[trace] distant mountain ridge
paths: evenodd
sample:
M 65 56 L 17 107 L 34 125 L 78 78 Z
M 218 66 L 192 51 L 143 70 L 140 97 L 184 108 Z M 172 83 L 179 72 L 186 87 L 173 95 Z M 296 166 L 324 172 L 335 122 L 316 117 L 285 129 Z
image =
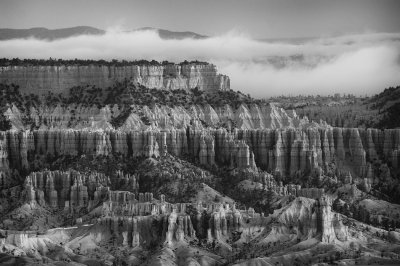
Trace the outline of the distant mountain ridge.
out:
M 184 39 L 188 38 L 197 39 L 203 39 L 208 37 L 209 36 L 199 34 L 194 32 L 188 31 L 179 32 L 175 31 L 171 31 L 163 29 L 154 28 L 150 27 L 144 27 L 135 30 L 133 31 L 153 30 L 158 32 L 159 36 L 163 39 Z
M 0 29 L 0 40 L 21 39 L 31 38 L 51 40 L 67 38 L 69 37 L 83 35 L 100 35 L 105 33 L 105 31 L 97 28 L 85 26 L 79 26 L 75 27 L 58 29 L 48 29 L 43 27 L 39 27 L 27 29 L 14 29 L 4 28 Z
M 96 28 L 87 26 L 79 26 L 75 27 L 56 29 L 49 29 L 42 27 L 38 27 L 27 29 L 22 29 L 0 28 L 0 41 L 16 39 L 22 39 L 33 38 L 43 40 L 54 40 L 68 38 L 73 36 L 88 35 L 102 35 L 106 33 L 106 31 L 101 29 Z M 203 39 L 209 37 L 204 35 L 198 34 L 194 32 L 189 31 L 185 31 L 181 32 L 155 28 L 149 27 L 145 27 L 141 28 L 127 31 L 125 32 L 143 31 L 152 30 L 157 32 L 162 39 L 176 39 L 178 40 L 190 38 L 195 39 Z

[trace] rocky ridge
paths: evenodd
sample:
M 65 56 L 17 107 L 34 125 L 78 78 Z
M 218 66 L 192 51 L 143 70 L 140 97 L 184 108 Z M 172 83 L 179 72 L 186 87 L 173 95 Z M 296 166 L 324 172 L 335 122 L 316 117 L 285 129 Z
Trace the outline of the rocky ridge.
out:
M 399 171 L 400 129 L 368 129 L 331 127 L 326 122 L 315 123 L 270 104 L 252 100 L 240 93 L 215 91 L 205 94 L 196 89 L 186 93 L 173 93 L 127 85 L 122 82 L 105 97 L 103 89 L 80 87 L 67 91 L 74 97 L 66 98 L 48 92 L 44 102 L 35 96 L 20 95 L 15 85 L 2 87 L 4 116 L 11 125 L 11 130 L 0 131 L 0 212 L 5 215 L 0 224 L 0 250 L 12 256 L 20 256 L 44 263 L 55 263 L 61 260 L 88 264 L 96 262 L 120 265 L 222 265 L 232 263 L 247 265 L 289 265 L 318 263 L 330 259 L 344 263 L 356 258 L 388 260 L 397 264 L 400 260 L 396 253 L 400 249 L 396 227 L 396 215 L 374 213 L 372 224 L 368 211 L 377 199 L 396 191 L 396 175 Z M 228 96 L 227 104 L 212 97 Z M 131 101 L 140 94 L 149 101 Z M 385 255 L 372 251 L 377 247 L 389 254 Z M 180 105 L 173 103 L 174 97 L 179 98 Z M 169 98 L 167 104 L 159 104 L 161 100 Z M 149 84 L 162 84 L 150 79 Z M 95 82 L 105 82 L 94 77 Z M 358 254 L 363 250 L 367 255 Z
M 115 130 L 52 130 L 16 131 L 0 132 L 1 164 L 4 173 L 8 168 L 26 169 L 30 167 L 28 159 L 41 154 L 52 157 L 66 155 L 103 155 L 120 154 L 124 156 L 143 157 L 158 157 L 167 153 L 179 157 L 186 154 L 204 166 L 223 165 L 239 168 L 254 168 L 259 167 L 284 177 L 294 177 L 311 172 L 319 168 L 326 170 L 329 164 L 335 161 L 338 165 L 350 165 L 354 174 L 360 177 L 367 177 L 368 171 L 368 163 L 379 157 L 386 158 L 396 170 L 399 165 L 400 130 L 395 129 L 390 130 L 327 128 L 299 128 L 277 129 L 241 130 L 236 129 L 230 132 L 225 129 L 198 129 L 189 127 L 185 129 L 125 131 Z
M 209 64 L 203 64 L 190 63 L 186 64 L 150 65 L 141 64 L 125 66 L 91 65 L 85 66 L 75 65 L 69 66 L 65 65 L 55 66 L 46 65 L 34 66 L 4 66 L 0 67 L 0 83 L 18 84 L 22 93 L 33 93 L 38 95 L 47 94 L 47 92 L 68 94 L 70 87 L 91 85 L 101 88 L 105 88 L 113 86 L 117 82 L 121 82 L 127 80 L 132 83 L 142 85 L 148 88 L 153 88 L 171 90 L 176 90 L 181 89 L 188 90 L 196 88 L 206 91 L 219 90 L 227 90 L 230 86 L 229 77 L 217 73 L 216 66 Z
M 38 203 L 43 206 L 48 205 L 52 207 L 68 208 L 83 207 L 90 209 L 103 201 L 101 200 L 108 197 L 112 198 L 116 196 L 109 190 L 122 187 L 127 190 L 123 197 L 127 197 L 127 194 L 138 193 L 139 185 L 135 177 L 130 175 L 125 175 L 121 172 L 117 172 L 115 177 L 110 180 L 110 178 L 101 173 L 90 173 L 88 176 L 76 171 L 45 171 L 43 172 L 32 172 L 25 180 L 24 184 L 27 202 L 34 204 Z M 117 198 L 122 195 L 116 195 Z
M 247 230 L 251 231 L 258 227 L 263 226 L 263 243 L 274 241 L 270 237 L 274 231 L 297 230 L 295 237 L 304 241 L 316 238 L 326 243 L 347 242 L 347 228 L 343 225 L 339 216 L 331 212 L 329 202 L 323 197 L 316 201 L 311 199 L 299 198 L 290 205 L 275 212 L 271 219 L 257 213 L 251 208 L 247 210 L 238 210 L 235 205 L 223 204 L 169 204 L 161 194 L 160 201 L 153 199 L 151 193 L 139 195 L 139 201 L 131 198 L 117 196 L 116 191 L 104 201 L 100 217 L 93 211 L 92 224 L 85 225 L 88 237 L 95 247 L 110 240 L 115 245 L 130 248 L 153 245 L 160 242 L 171 247 L 175 247 L 187 241 L 197 241 L 203 239 L 209 243 L 225 243 L 229 246 L 229 240 L 239 235 L 239 240 L 248 235 Z M 39 241 L 45 241 L 44 248 L 38 252 L 42 256 L 49 256 L 51 249 L 58 245 L 54 240 L 54 228 L 39 237 L 28 231 L 23 232 L 7 230 L 0 233 L 8 235 L 0 244 L 7 249 L 15 247 L 14 253 L 33 255 L 31 248 Z M 62 240 L 68 248 L 72 248 L 86 241 L 80 235 L 79 231 L 83 229 L 82 220 L 78 219 L 78 227 L 72 228 L 58 228 L 58 232 L 65 235 Z M 127 203 L 132 204 L 134 200 L 138 211 L 143 208 L 143 212 L 130 213 Z M 195 211 L 188 213 L 186 209 L 190 207 Z M 93 249 L 84 248 L 89 251 Z
M 294 113 L 288 113 L 272 104 L 264 105 L 252 104 L 250 105 L 242 104 L 237 108 L 227 105 L 220 107 L 213 107 L 210 105 L 192 105 L 187 108 L 180 106 L 171 107 L 163 105 L 155 105 L 151 107 L 145 106 L 131 105 L 119 127 L 116 128 L 123 131 L 149 129 L 155 128 L 164 129 L 180 129 L 185 128 L 193 124 L 198 128 L 210 127 L 215 128 L 221 127 L 247 129 L 269 129 L 293 127 L 314 127 L 319 125 L 316 123 L 310 123 L 307 118 L 300 118 Z M 18 130 L 32 127 L 44 129 L 57 129 L 69 128 L 82 129 L 87 128 L 108 129 L 115 128 L 112 124 L 113 120 L 122 115 L 125 111 L 117 105 L 107 105 L 101 108 L 94 105 L 89 107 L 78 105 L 73 105 L 63 106 L 59 104 L 55 107 L 41 106 L 36 108 L 32 106 L 29 110 L 27 115 L 16 106 L 12 105 L 5 111 L 4 116 L 11 122 L 12 128 Z M 24 121 L 26 120 L 32 121 L 27 125 Z

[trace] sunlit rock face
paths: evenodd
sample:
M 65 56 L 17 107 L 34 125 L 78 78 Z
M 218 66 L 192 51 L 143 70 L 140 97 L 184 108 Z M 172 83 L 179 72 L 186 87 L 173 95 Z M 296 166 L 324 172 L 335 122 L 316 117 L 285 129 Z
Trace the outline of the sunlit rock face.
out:
M 230 84 L 229 77 L 217 73 L 216 66 L 209 64 L 202 64 L 191 63 L 179 65 L 175 64 L 163 65 L 145 65 L 113 66 L 97 65 L 79 66 L 75 65 L 67 66 L 9 66 L 0 68 L 0 82 L 19 85 L 21 92 L 25 93 L 44 94 L 48 92 L 59 93 L 68 93 L 70 87 L 82 85 L 93 85 L 97 87 L 104 88 L 113 86 L 114 82 L 127 80 L 133 83 L 142 85 L 149 88 L 173 90 L 182 89 L 186 90 L 196 88 L 206 91 L 213 90 L 225 90 L 230 88 Z
M 121 236 L 125 239 L 127 234 L 129 240 L 126 245 L 135 246 L 139 243 L 148 242 L 150 236 L 158 238 L 159 242 L 172 246 L 176 243 L 185 241 L 196 238 L 205 239 L 210 242 L 215 241 L 222 241 L 227 238 L 231 237 L 232 233 L 243 229 L 243 215 L 234 205 L 224 204 L 181 203 L 175 204 L 165 202 L 163 198 L 159 201 L 154 199 L 130 200 L 110 200 L 103 203 L 103 216 L 96 222 L 105 227 L 106 230 L 112 230 L 116 236 L 121 238 L 121 242 L 125 243 Z M 189 207 L 196 211 L 190 215 L 186 212 Z M 252 210 L 252 217 L 259 215 Z M 147 228 L 148 231 L 140 231 L 140 228 Z
M 364 193 L 376 194 L 377 175 L 376 163 L 385 162 L 380 168 L 389 181 L 392 172 L 397 174 L 400 164 L 400 129 L 386 130 L 354 128 L 335 128 L 322 121 L 317 123 L 296 115 L 295 111 L 286 111 L 275 104 L 257 100 L 229 91 L 229 79 L 217 73 L 211 64 L 136 65 L 120 67 L 102 66 L 57 66 L 3 67 L 0 71 L 0 82 L 18 84 L 25 93 L 33 89 L 36 95 L 20 97 L 15 86 L 6 86 L 4 91 L 14 98 L 2 110 L 2 114 L 10 123 L 6 131 L 0 131 L 0 200 L 0 210 L 5 218 L 0 221 L 0 250 L 16 256 L 27 254 L 33 258 L 59 260 L 90 264 L 98 260 L 110 265 L 222 265 L 246 261 L 247 255 L 271 260 L 271 265 L 298 265 L 299 259 L 308 256 L 317 264 L 324 258 L 341 257 L 339 250 L 352 250 L 356 242 L 366 246 L 387 241 L 398 242 L 398 235 L 368 225 L 368 230 L 352 216 L 356 212 L 366 217 L 365 209 L 345 206 L 359 196 L 370 197 Z M 111 93 L 104 99 L 106 89 L 84 95 L 96 100 L 80 101 L 75 98 L 46 98 L 46 102 L 35 100 L 49 92 L 75 94 L 74 86 L 88 84 L 117 91 L 117 96 Z M 186 93 L 179 91 L 160 91 L 195 88 L 212 92 L 203 94 L 196 90 Z M 325 257 L 320 254 L 320 247 L 329 247 Z M 123 101 L 134 94 L 139 101 Z M 330 206 L 337 195 L 335 209 Z M 225 195 L 225 187 L 234 193 Z M 109 101 L 114 96 L 124 100 Z M 140 99 L 144 97 L 151 96 L 152 100 Z M 346 184 L 336 191 L 337 185 Z M 124 87 L 121 94 L 117 87 Z
M 139 188 L 138 181 L 134 175 L 125 174 L 119 171 L 111 178 L 102 173 L 93 172 L 89 174 L 84 174 L 77 171 L 57 171 L 47 171 L 33 172 L 25 178 L 24 187 L 24 192 L 23 196 L 26 202 L 50 207 L 63 209 L 63 208 L 86 207 L 89 209 L 106 199 L 117 202 L 121 201 L 125 202 L 131 200 L 135 201 L 136 193 L 139 197 L 140 202 L 142 195 L 137 193 Z M 112 188 L 116 187 L 116 184 L 123 186 L 124 191 L 111 191 Z
M 246 130 L 236 129 L 230 132 L 226 129 L 198 128 L 189 126 L 185 129 L 152 129 L 129 131 L 111 130 L 51 130 L 13 131 L 1 132 L 1 170 L 6 173 L 8 168 L 21 169 L 29 169 L 33 162 L 27 159 L 40 155 L 45 155 L 51 158 L 62 155 L 75 156 L 79 155 L 108 156 L 114 154 L 120 154 L 126 157 L 152 157 L 156 158 L 169 154 L 176 156 L 189 156 L 202 165 L 208 167 L 216 165 L 226 165 L 237 168 L 261 168 L 281 175 L 288 178 L 303 174 L 324 171 L 328 164 L 334 161 L 339 165 L 345 164 L 353 169 L 352 174 L 365 178 L 369 175 L 367 158 L 376 153 L 392 161 L 393 168 L 397 169 L 399 165 L 398 138 L 400 134 L 400 129 L 373 131 L 376 138 L 370 138 L 370 130 L 361 129 L 323 128 L 293 128 Z
M 301 118 L 295 115 L 291 117 L 283 109 L 271 104 L 258 105 L 256 104 L 249 106 L 242 104 L 238 108 L 234 108 L 228 105 L 220 107 L 213 107 L 209 105 L 192 105 L 187 108 L 180 106 L 171 107 L 163 105 L 155 105 L 151 107 L 145 106 L 137 106 L 133 105 L 132 109 L 122 123 L 118 128 L 122 130 L 137 130 L 155 127 L 163 129 L 169 129 L 174 128 L 181 129 L 195 123 L 198 128 L 209 127 L 217 128 L 223 126 L 230 128 L 232 123 L 239 129 L 270 129 L 300 127 L 316 127 L 318 124 L 311 122 L 306 118 Z M 58 128 L 62 129 L 67 128 L 82 129 L 86 128 L 95 129 L 113 129 L 112 120 L 120 115 L 124 111 L 117 105 L 106 105 L 100 108 L 95 105 L 89 107 L 75 104 L 65 105 L 59 104 L 53 107 L 45 106 L 31 107 L 27 115 L 23 114 L 15 105 L 11 105 L 3 114 L 10 120 L 13 129 L 21 129 L 34 127 L 43 129 L 52 128 Z M 148 119 L 148 124 L 143 123 L 143 118 Z M 26 120 L 32 121 L 32 124 L 27 125 Z M 251 109 L 258 109 L 257 113 L 252 112 Z
M 8 160 L 8 156 L 7 141 L 5 132 L 0 132 L 0 171 L 4 172 L 9 170 Z
M 331 211 L 331 201 L 324 194 L 321 197 L 316 199 L 317 200 L 301 197 L 297 198 L 287 206 L 283 208 L 280 212 L 275 213 L 278 223 L 279 224 L 274 225 L 276 231 L 283 231 L 287 230 L 288 225 L 292 225 L 295 229 L 298 238 L 303 240 L 314 237 L 318 238 L 321 242 L 330 243 L 334 243 L 340 241 L 347 241 L 348 233 L 347 227 L 343 225 L 340 215 Z

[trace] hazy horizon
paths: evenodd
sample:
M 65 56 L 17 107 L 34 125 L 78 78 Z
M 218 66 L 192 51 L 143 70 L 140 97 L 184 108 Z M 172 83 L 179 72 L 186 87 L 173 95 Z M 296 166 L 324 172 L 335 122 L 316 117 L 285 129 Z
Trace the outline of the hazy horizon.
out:
M 238 32 L 229 32 L 225 34 L 205 39 L 164 40 L 154 31 L 125 32 L 116 30 L 108 30 L 105 35 L 84 35 L 51 41 L 32 39 L 20 39 L 0 41 L 0 57 L 9 57 L 46 59 L 51 58 L 74 59 L 105 59 L 134 60 L 145 59 L 150 60 L 180 62 L 186 60 L 197 60 L 210 62 L 216 65 L 220 73 L 230 76 L 232 90 L 239 90 L 257 97 L 263 97 L 287 94 L 317 94 L 326 95 L 336 93 L 351 93 L 356 95 L 375 94 L 387 87 L 400 85 L 400 34 L 386 33 L 378 33 L 313 39 L 297 44 L 285 42 L 271 42 L 255 40 Z
M 23 28 L 44 27 L 52 29 L 85 25 L 107 30 L 106 34 L 95 36 L 78 36 L 51 41 L 29 39 L 0 41 L 0 57 L 84 59 L 166 60 L 177 62 L 188 60 L 208 61 L 217 65 L 219 72 L 230 76 L 232 89 L 249 93 L 257 97 L 273 96 L 285 94 L 319 94 L 324 95 L 336 93 L 374 94 L 390 86 L 400 85 L 400 1 L 394 0 L 338 0 L 334 1 L 320 0 L 254 0 L 246 1 L 234 0 L 204 1 L 185 0 L 145 1 L 124 1 L 113 2 L 105 0 L 93 1 L 5 0 L 0 2 L 0 28 Z M 210 36 L 206 39 L 164 40 L 153 31 L 127 32 L 123 30 L 150 27 L 179 31 L 189 31 Z M 306 38 L 300 42 L 285 41 L 280 38 Z
M 0 28 L 30 28 L 34 27 L 61 28 L 84 25 L 105 29 L 118 25 L 128 29 L 133 29 L 145 27 L 163 28 L 175 31 L 192 31 L 206 35 L 220 35 L 232 30 L 238 30 L 255 39 L 276 38 L 318 37 L 373 32 L 400 32 L 400 2 L 396 0 L 267 0 L 251 0 L 247 1 L 237 0 L 205 0 L 201 1 L 191 0 L 149 0 L 145 1 L 137 0 L 121 0 L 116 2 L 107 0 L 64 1 L 58 0 L 1 0 L 0 5 Z

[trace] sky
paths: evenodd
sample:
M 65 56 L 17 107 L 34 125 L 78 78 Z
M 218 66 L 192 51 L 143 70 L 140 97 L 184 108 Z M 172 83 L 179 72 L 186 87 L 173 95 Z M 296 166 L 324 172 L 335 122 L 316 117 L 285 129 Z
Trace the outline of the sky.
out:
M 234 29 L 244 32 L 254 38 L 310 37 L 367 32 L 398 32 L 400 25 L 400 0 L 394 0 L 118 0 L 1 0 L 0 5 L 0 28 L 24 28 L 37 27 L 58 28 L 85 25 L 105 29 L 118 25 L 130 29 L 145 27 L 153 27 L 179 31 L 189 30 L 208 35 L 218 35 Z
M 390 86 L 400 86 L 400 0 L 217 0 L 211 1 L 175 0 L 117 1 L 95 0 L 68 1 L 50 0 L 0 0 L 0 28 L 26 28 L 37 27 L 58 28 L 82 25 L 91 26 L 107 30 L 106 35 L 94 36 L 77 36 L 53 41 L 26 39 L 0 41 L 0 57 L 38 58 L 89 59 L 151 60 L 179 62 L 186 60 L 208 61 L 216 65 L 219 72 L 230 76 L 232 89 L 248 93 L 255 97 L 264 97 L 282 95 L 351 93 L 356 95 L 375 94 Z M 191 31 L 212 36 L 206 39 L 163 40 L 153 31 L 127 32 L 122 29 L 133 29 L 143 27 L 152 27 L 180 31 Z M 285 39 L 269 40 L 275 38 L 297 38 L 312 37 L 295 42 Z

